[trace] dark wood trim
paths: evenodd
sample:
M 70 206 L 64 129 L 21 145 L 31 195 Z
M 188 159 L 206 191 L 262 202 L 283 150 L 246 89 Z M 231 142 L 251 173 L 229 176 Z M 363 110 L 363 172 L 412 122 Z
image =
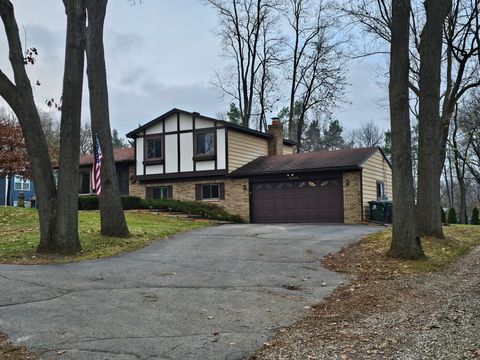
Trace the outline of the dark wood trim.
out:
M 334 167 L 328 168 L 310 169 L 288 170 L 276 171 L 262 172 L 258 172 L 246 173 L 240 172 L 236 173 L 237 170 L 228 175 L 231 177 L 234 178 L 255 178 L 273 176 L 281 177 L 291 173 L 299 175 L 310 174 L 333 173 L 342 173 L 345 171 L 359 171 L 363 168 L 356 166 L 350 167 Z
M 205 156 L 196 156 L 192 157 L 192 160 L 196 162 L 205 161 L 210 161 L 215 160 L 215 163 L 217 157 L 214 155 L 207 155 Z M 217 170 L 216 167 L 215 170 Z
M 317 172 L 299 173 L 295 173 L 295 177 L 287 177 L 287 174 L 293 173 L 291 172 L 280 174 L 276 174 L 264 176 L 250 176 L 249 179 L 252 184 L 256 183 L 271 182 L 281 182 L 293 180 L 294 181 L 305 181 L 314 178 L 321 179 L 325 179 L 338 178 L 343 180 L 343 172 L 339 171 L 333 171 L 329 172 Z
M 162 128 L 163 138 L 162 147 L 163 157 L 164 161 L 166 159 L 165 154 L 165 119 L 163 119 L 162 122 Z M 166 165 L 164 162 L 162 167 L 164 175 L 166 172 Z
M 159 134 L 164 135 L 173 135 L 178 134 L 191 133 L 195 130 L 192 129 L 188 129 L 190 130 L 169 131 L 164 133 L 152 133 L 151 135 Z M 200 128 L 203 130 L 203 129 L 208 130 L 208 129 L 213 131 L 214 127 L 208 127 L 204 128 Z M 217 126 L 217 129 L 227 129 L 227 127 L 223 126 Z M 141 138 L 144 136 L 142 135 L 138 136 L 135 138 Z M 201 129 L 196 129 L 199 130 Z
M 154 165 L 162 165 L 164 164 L 164 160 L 162 159 L 158 159 L 160 160 L 151 160 L 143 161 L 143 164 L 147 166 Z
M 155 162 L 161 161 L 163 163 L 165 159 L 165 139 L 163 135 L 164 134 L 151 134 L 144 136 L 144 155 L 143 164 L 150 165 Z M 150 140 L 155 140 L 160 138 L 161 142 L 161 149 L 162 153 L 161 156 L 162 157 L 149 159 L 147 155 L 148 153 L 148 149 L 147 142 Z
M 212 178 L 225 178 L 227 174 L 225 170 L 210 170 L 206 171 L 194 172 L 196 171 L 188 172 L 177 173 L 157 174 L 138 176 L 137 175 L 136 180 L 143 182 L 141 183 L 155 182 L 159 183 L 169 181 L 170 183 L 173 179 L 176 183 L 176 181 L 187 180 L 202 180 Z
M 195 113 L 192 113 L 192 121 L 193 145 L 193 151 L 192 158 L 195 156 L 196 152 L 196 145 L 195 134 L 196 120 Z M 193 161 L 193 170 L 195 173 L 196 169 L 196 161 Z
M 144 150 L 146 145 L 145 142 L 145 137 L 146 133 L 144 129 L 143 134 L 143 144 Z M 143 175 L 146 175 L 146 166 L 147 165 L 143 164 Z M 143 160 L 145 160 L 145 153 L 144 156 Z
M 225 167 L 228 173 L 229 171 L 229 152 L 228 145 L 229 147 L 228 134 L 228 128 L 225 128 Z
M 181 140 L 180 131 L 180 114 L 178 111 L 177 116 L 177 172 L 181 172 L 181 151 L 180 144 Z
M 217 142 L 217 121 L 215 121 L 214 124 L 214 151 L 215 155 L 218 155 Z M 214 169 L 216 170 L 218 169 L 217 156 L 215 156 L 214 163 Z

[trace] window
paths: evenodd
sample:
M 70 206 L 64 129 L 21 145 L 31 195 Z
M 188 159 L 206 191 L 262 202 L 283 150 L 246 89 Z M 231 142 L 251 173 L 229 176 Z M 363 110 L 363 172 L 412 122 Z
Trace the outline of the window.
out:
M 195 200 L 221 200 L 225 199 L 225 188 L 224 183 L 214 183 L 210 184 L 195 184 Z
M 169 186 L 149 187 L 148 186 L 146 190 L 147 194 L 147 199 L 152 200 L 161 199 L 172 198 L 172 187 L 170 184 Z
M 195 157 L 210 157 L 215 156 L 215 131 L 197 131 L 195 134 Z
M 168 187 L 159 187 L 157 188 L 153 188 L 152 191 L 152 199 L 164 199 L 170 197 L 168 196 L 169 194 Z
M 147 137 L 145 141 L 145 162 L 151 162 L 162 161 L 163 159 L 163 137 L 159 136 L 155 137 Z
M 80 179 L 79 184 L 79 194 L 89 194 L 90 192 L 90 169 L 81 169 L 79 175 Z
M 202 185 L 202 199 L 219 199 L 219 185 L 217 184 L 205 184 L 207 185 Z
M 30 180 L 25 179 L 20 176 L 15 176 L 14 179 L 14 190 L 23 191 L 30 191 Z
M 379 181 L 378 180 L 376 184 L 377 186 L 377 199 L 385 199 L 385 193 L 384 182 Z

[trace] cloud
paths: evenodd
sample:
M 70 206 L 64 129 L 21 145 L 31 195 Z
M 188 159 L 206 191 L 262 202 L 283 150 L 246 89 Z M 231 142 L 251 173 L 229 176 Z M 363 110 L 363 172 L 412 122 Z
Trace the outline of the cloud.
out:
M 105 45 L 107 48 L 107 52 L 114 56 L 123 56 L 142 49 L 145 41 L 144 37 L 136 33 L 129 32 L 127 33 L 121 33 L 113 31 L 105 33 Z
M 171 84 L 166 84 L 157 79 L 150 78 L 141 82 L 139 87 L 135 90 L 128 86 L 120 87 L 116 86 L 110 88 L 110 110 L 112 127 L 119 129 L 120 133 L 124 134 L 136 128 L 139 124 L 143 124 L 168 111 L 173 108 L 179 108 L 189 111 L 197 111 L 208 116 L 214 117 L 217 112 L 226 110 L 226 106 L 219 101 L 217 90 L 204 83 L 195 83 L 183 85 Z

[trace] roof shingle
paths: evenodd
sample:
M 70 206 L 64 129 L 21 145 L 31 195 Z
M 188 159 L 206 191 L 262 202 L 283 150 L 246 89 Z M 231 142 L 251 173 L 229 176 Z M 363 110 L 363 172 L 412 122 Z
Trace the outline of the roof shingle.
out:
M 134 162 L 135 160 L 134 148 L 130 147 L 128 148 L 118 148 L 114 149 L 114 160 L 116 163 L 121 162 Z M 89 155 L 82 156 L 80 157 L 80 161 L 79 166 L 93 165 L 93 154 L 87 154 Z
M 356 168 L 360 167 L 367 159 L 377 151 L 379 151 L 379 147 L 372 147 L 368 148 L 346 149 L 331 151 L 322 151 L 285 155 L 263 156 L 256 159 L 231 173 L 230 175 L 236 177 L 251 175 L 273 174 L 286 172 L 290 171 L 295 172 L 314 171 Z

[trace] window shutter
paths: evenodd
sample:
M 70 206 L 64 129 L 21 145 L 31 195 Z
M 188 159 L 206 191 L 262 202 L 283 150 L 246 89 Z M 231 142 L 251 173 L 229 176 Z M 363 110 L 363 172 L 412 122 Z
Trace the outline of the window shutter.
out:
M 225 184 L 223 183 L 219 183 L 219 198 L 223 200 L 225 199 Z
M 172 185 L 168 185 L 167 188 L 167 198 L 173 198 L 173 187 Z
M 153 198 L 153 188 L 151 187 L 147 187 L 146 190 L 146 199 L 148 200 L 152 200 Z
M 202 200 L 202 184 L 195 184 L 195 200 Z

